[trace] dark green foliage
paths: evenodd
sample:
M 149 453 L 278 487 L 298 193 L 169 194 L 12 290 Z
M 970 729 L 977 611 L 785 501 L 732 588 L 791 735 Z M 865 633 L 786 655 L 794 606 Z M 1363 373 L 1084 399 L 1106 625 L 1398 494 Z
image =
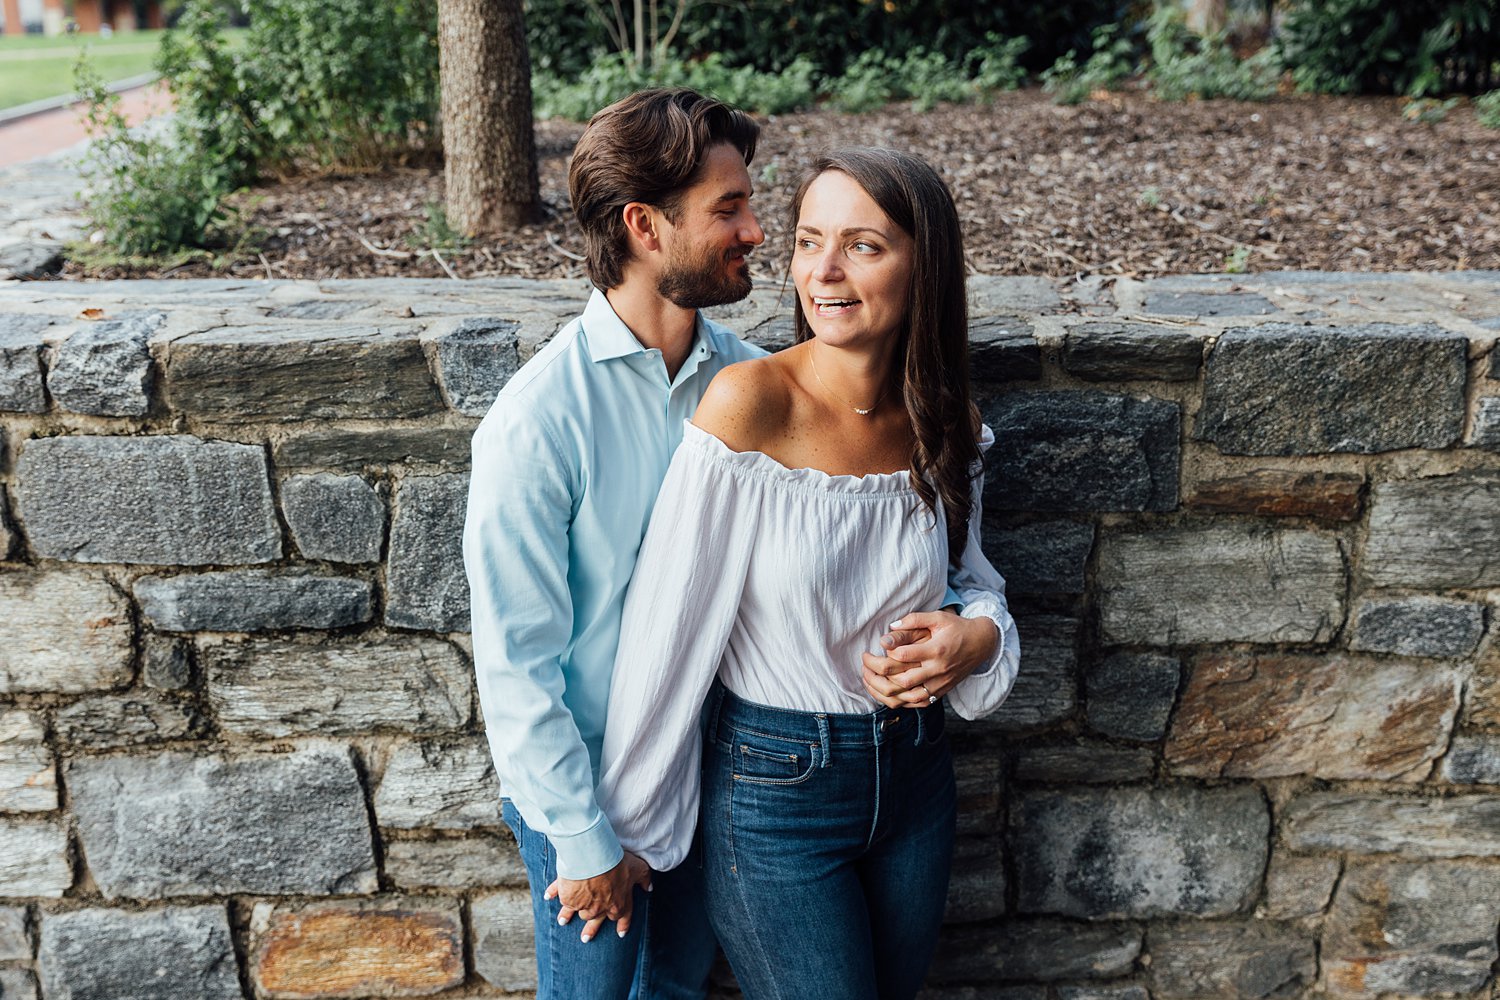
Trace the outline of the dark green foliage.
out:
M 689 10 L 673 47 L 674 55 L 692 61 L 717 52 L 729 66 L 750 66 L 763 71 L 782 70 L 801 58 L 809 61 L 821 76 L 836 77 L 868 51 L 901 58 L 919 46 L 959 63 L 994 37 L 1032 39 L 1021 65 L 1038 72 L 1066 50 L 1086 48 L 1093 27 L 1123 18 L 1130 5 L 1126 0 L 1024 0 L 1005 3 L 977 3 L 961 0 L 700 0 Z M 527 0 L 526 9 L 533 65 L 565 78 L 582 73 L 612 48 L 606 29 L 576 0 Z
M 1475 99 L 1474 104 L 1476 116 L 1481 124 L 1489 128 L 1500 128 L 1500 89 L 1483 94 Z
M 1237 100 L 1265 100 L 1275 95 L 1282 70 L 1276 51 L 1268 47 L 1243 60 L 1239 59 L 1222 35 L 1199 37 L 1187 28 L 1181 8 L 1174 3 L 1160 3 L 1150 17 L 1147 35 L 1150 52 L 1148 75 L 1154 94 L 1164 100 L 1227 98 Z
M 1300 90 L 1327 93 L 1400 93 L 1415 96 L 1452 92 L 1478 93 L 1494 88 L 1500 80 L 1495 68 L 1500 59 L 1500 0 L 1296 0 L 1291 5 L 1278 42 L 1283 58 Z

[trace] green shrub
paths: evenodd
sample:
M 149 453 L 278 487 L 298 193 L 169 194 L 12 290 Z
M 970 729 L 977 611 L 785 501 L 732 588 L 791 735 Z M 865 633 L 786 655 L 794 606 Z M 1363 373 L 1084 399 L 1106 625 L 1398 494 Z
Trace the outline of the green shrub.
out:
M 1500 59 L 1500 0 L 1295 0 L 1290 4 L 1277 44 L 1299 90 L 1326 93 L 1399 93 L 1417 97 L 1444 92 L 1477 93 L 1494 88 L 1500 80 L 1495 68 Z
M 237 187 L 237 166 L 203 162 L 190 142 L 180 142 L 182 126 L 164 131 L 132 130 L 119 110 L 120 99 L 109 91 L 84 56 L 75 71 L 77 87 L 93 139 L 84 162 L 84 174 L 89 186 L 87 213 L 92 227 L 101 232 L 106 245 L 117 253 L 141 257 L 155 257 L 187 247 L 203 247 L 217 243 L 230 219 L 223 207 L 224 198 Z
M 1494 90 L 1475 98 L 1474 105 L 1476 116 L 1480 123 L 1489 128 L 1500 128 L 1500 90 Z
M 615 53 L 601 57 L 587 71 L 568 81 L 544 71 L 533 74 L 533 98 L 535 113 L 542 118 L 557 117 L 586 122 L 597 110 L 641 88 L 655 86 L 685 86 L 707 93 L 738 107 L 764 114 L 779 114 L 811 106 L 817 93 L 813 68 L 809 60 L 796 60 L 780 73 L 761 73 L 749 67 L 729 67 L 717 53 L 695 63 L 667 60 L 654 72 L 638 69 L 622 54 Z
M 1059 57 L 1042 75 L 1044 90 L 1052 95 L 1056 103 L 1067 105 L 1080 103 L 1096 90 L 1112 89 L 1134 72 L 1137 62 L 1134 44 L 1123 34 L 1116 23 L 1098 26 L 1093 32 L 1091 54 L 1082 66 L 1078 65 L 1076 52 L 1070 51 Z
M 1275 95 L 1282 70 L 1276 51 L 1268 47 L 1241 61 L 1221 35 L 1199 37 L 1187 28 L 1181 7 L 1170 1 L 1158 4 L 1148 23 L 1147 37 L 1151 58 L 1147 74 L 1154 92 L 1162 99 L 1175 101 L 1195 97 L 1206 99 L 1220 97 L 1238 100 L 1265 100 Z
M 1422 124 L 1436 124 L 1446 119 L 1449 112 L 1461 102 L 1459 98 L 1440 100 L 1433 98 L 1416 98 L 1407 102 L 1402 109 L 1402 118 L 1407 121 Z

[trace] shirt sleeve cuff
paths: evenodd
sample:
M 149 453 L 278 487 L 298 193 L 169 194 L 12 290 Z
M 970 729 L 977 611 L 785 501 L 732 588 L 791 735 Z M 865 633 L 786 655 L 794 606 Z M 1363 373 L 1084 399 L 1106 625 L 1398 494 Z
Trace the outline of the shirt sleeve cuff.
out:
M 955 607 L 960 614 L 965 606 L 965 602 L 959 593 L 949 586 L 944 596 L 943 601 L 940 607 L 946 609 Z
M 604 873 L 615 867 L 623 859 L 623 850 L 607 817 L 602 812 L 597 821 L 590 827 L 579 833 L 563 837 L 555 835 L 548 836 L 557 855 L 557 873 L 559 877 L 575 880 L 587 879 Z
M 1007 624 L 1010 620 L 1009 614 L 993 599 L 980 598 L 966 605 L 958 613 L 966 619 L 987 618 L 994 622 L 997 630 L 995 647 L 990 658 L 973 671 L 972 676 L 983 676 L 999 668 L 1005 653 Z

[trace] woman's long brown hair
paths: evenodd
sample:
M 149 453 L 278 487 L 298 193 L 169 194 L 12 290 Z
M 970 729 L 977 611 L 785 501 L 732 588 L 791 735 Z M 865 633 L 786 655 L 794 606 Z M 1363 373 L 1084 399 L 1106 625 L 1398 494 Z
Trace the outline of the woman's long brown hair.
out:
M 890 149 L 854 147 L 819 156 L 791 205 L 793 232 L 807 188 L 821 174 L 834 169 L 850 176 L 915 243 L 909 305 L 895 356 L 902 372 L 901 393 L 915 436 L 909 465 L 913 487 L 935 517 L 939 497 L 945 514 L 951 564 L 958 565 L 965 549 L 972 507 L 971 471 L 980 457 L 970 395 L 968 351 L 968 320 L 962 235 L 952 195 L 936 170 L 916 156 Z M 794 328 L 798 344 L 812 337 L 799 297 L 795 297 Z

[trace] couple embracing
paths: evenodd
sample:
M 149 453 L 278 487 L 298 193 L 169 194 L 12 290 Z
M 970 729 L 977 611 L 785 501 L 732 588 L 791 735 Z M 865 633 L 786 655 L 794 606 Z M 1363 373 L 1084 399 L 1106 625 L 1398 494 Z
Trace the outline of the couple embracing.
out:
M 475 435 L 464 549 L 472 596 L 474 657 L 487 734 L 531 888 L 541 1000 L 702 999 L 718 941 L 749 1000 L 911 998 L 921 988 L 944 910 L 955 825 L 955 786 L 943 712 L 974 719 L 998 708 L 1014 681 L 1020 649 L 1000 578 L 980 550 L 980 454 L 991 438 L 969 399 L 964 255 L 954 202 L 935 170 L 917 158 L 890 150 L 848 149 L 820 157 L 793 203 L 796 346 L 769 357 L 697 312 L 749 294 L 747 255 L 763 242 L 748 171 L 760 127 L 744 113 L 688 90 L 643 91 L 596 114 L 575 150 L 568 179 L 595 290 L 581 316 L 566 325 L 509 381 Z

